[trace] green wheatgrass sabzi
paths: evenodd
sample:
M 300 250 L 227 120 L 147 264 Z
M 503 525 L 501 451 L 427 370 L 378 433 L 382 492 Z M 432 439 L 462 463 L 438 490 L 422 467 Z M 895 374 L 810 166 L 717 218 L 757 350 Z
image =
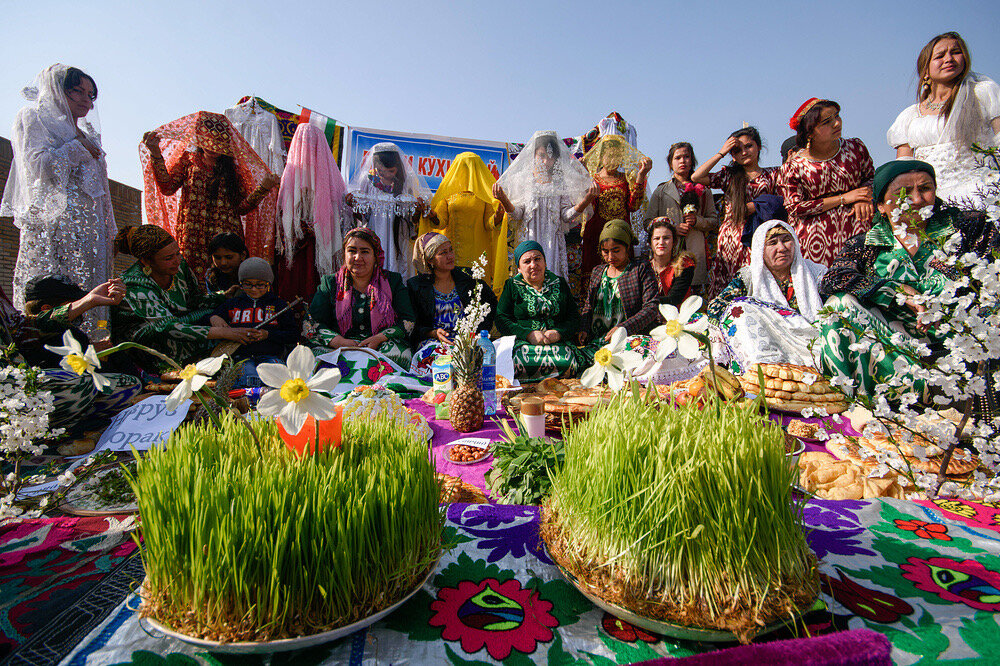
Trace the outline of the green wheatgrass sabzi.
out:
M 620 393 L 611 403 L 594 411 L 589 418 L 565 432 L 565 463 L 552 473 L 552 494 L 543 511 L 542 535 L 554 559 L 600 597 L 648 618 L 689 626 L 730 631 L 745 643 L 765 625 L 811 607 L 818 595 L 817 563 L 805 540 L 802 514 L 804 501 L 791 494 L 797 470 L 785 456 L 783 431 L 759 411 L 759 404 L 711 400 L 702 410 L 695 406 L 663 408 Z
M 146 573 L 142 614 L 193 637 L 223 642 L 263 641 L 311 635 L 356 622 L 398 601 L 421 581 L 440 556 L 444 515 L 439 507 L 437 482 L 424 445 L 386 418 L 345 423 L 342 446 L 313 456 L 297 457 L 279 438 L 274 420 L 257 419 L 250 422 L 263 448 L 259 452 L 245 425 L 228 416 L 219 431 L 209 425 L 187 425 L 174 432 L 166 447 L 152 450 L 130 478 L 141 514 L 142 555 Z

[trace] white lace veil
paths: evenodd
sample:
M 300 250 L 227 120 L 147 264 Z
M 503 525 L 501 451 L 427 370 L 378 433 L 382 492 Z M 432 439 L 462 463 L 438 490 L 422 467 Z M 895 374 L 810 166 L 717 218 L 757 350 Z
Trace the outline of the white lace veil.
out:
M 770 220 L 759 226 L 754 232 L 751 247 L 751 259 L 749 267 L 752 297 L 762 301 L 775 303 L 780 306 L 789 307 L 787 299 L 774 276 L 764 262 L 763 253 L 768 232 L 774 227 L 780 227 L 791 234 L 793 241 L 793 259 L 790 269 L 794 293 L 800 313 L 811 322 L 815 322 L 819 309 L 823 307 L 823 301 L 819 293 L 819 288 L 822 278 L 828 270 L 825 266 L 805 259 L 802 255 L 797 235 L 791 225 L 779 220 Z
M 524 219 L 531 219 L 542 197 L 566 195 L 574 204 L 583 198 L 593 179 L 586 169 L 573 155 L 570 149 L 559 138 L 554 131 L 536 131 L 511 164 L 500 177 L 498 182 L 514 205 L 524 207 Z M 540 147 L 554 160 L 551 170 L 546 170 L 542 160 L 535 158 Z
M 987 119 L 983 117 L 978 98 L 975 93 L 976 84 L 983 81 L 990 81 L 990 77 L 974 72 L 969 72 L 959 86 L 951 112 L 942 131 L 941 143 L 956 142 L 967 146 L 975 142 L 985 146 L 992 146 L 994 142 L 992 129 L 987 130 L 988 126 Z
M 415 211 L 417 199 L 428 201 L 432 194 L 422 177 L 416 172 L 406 156 L 395 143 L 381 142 L 373 146 L 366 156 L 360 168 L 352 177 L 347 191 L 353 196 L 353 211 L 364 214 L 377 210 L 391 207 L 396 215 L 412 215 Z M 378 178 L 374 162 L 375 154 L 395 153 L 402 168 L 397 171 L 395 184 L 391 191 L 384 191 L 374 184 Z
M 82 164 L 65 146 L 76 137 L 76 125 L 100 148 L 100 125 L 96 107 L 75 124 L 63 88 L 68 66 L 57 63 L 39 73 L 33 85 L 22 89 L 21 94 L 29 103 L 18 112 L 12 131 L 14 157 L 0 205 L 0 215 L 15 217 L 16 226 L 48 224 L 64 213 L 67 205 L 67 189 L 70 172 L 76 166 L 82 167 L 81 187 L 94 198 L 108 193 L 106 159 L 88 160 L 84 155 Z M 78 157 L 85 148 L 81 147 L 76 152 Z

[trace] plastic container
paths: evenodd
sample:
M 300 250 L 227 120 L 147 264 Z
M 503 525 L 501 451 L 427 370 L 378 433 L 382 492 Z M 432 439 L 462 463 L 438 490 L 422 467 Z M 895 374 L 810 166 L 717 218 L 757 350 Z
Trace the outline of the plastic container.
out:
M 480 387 L 484 397 L 484 411 L 486 415 L 496 415 L 496 351 L 487 331 L 481 331 L 476 343 L 483 349 L 483 362 Z
M 442 354 L 435 357 L 431 367 L 433 382 L 433 389 L 437 392 L 447 392 L 452 390 L 453 386 L 451 370 L 451 355 Z
M 520 419 L 523 424 L 528 437 L 545 437 L 545 422 L 544 403 L 542 399 L 530 397 L 523 397 L 520 403 Z
M 108 327 L 108 322 L 105 320 L 98 320 L 96 327 L 90 335 L 90 340 L 93 345 L 109 342 L 111 337 Z

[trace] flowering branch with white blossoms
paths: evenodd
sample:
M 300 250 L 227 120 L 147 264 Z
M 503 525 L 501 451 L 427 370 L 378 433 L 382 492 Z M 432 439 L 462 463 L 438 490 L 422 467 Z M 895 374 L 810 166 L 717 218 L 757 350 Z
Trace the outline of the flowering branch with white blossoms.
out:
M 472 265 L 472 276 L 476 281 L 472 298 L 463 311 L 462 315 L 458 320 L 456 327 L 456 337 L 475 338 L 479 328 L 489 315 L 490 311 L 490 305 L 482 299 L 483 284 L 487 262 L 485 251 Z
M 821 319 L 836 321 L 856 337 L 851 350 L 868 352 L 878 360 L 888 351 L 896 357 L 891 377 L 878 377 L 873 396 L 858 392 L 854 400 L 867 408 L 884 424 L 892 424 L 888 436 L 898 449 L 899 440 L 920 434 L 933 442 L 931 446 L 912 445 L 913 456 L 921 460 L 940 456 L 941 466 L 936 474 L 918 471 L 902 453 L 891 452 L 880 454 L 878 462 L 896 470 L 931 498 L 941 495 L 992 501 L 1000 500 L 1000 483 L 995 476 L 1000 467 L 1000 453 L 995 436 L 1000 423 L 1000 415 L 974 413 L 974 404 L 986 404 L 989 393 L 1000 388 L 1000 372 L 996 363 L 1000 356 L 1000 264 L 995 255 L 984 258 L 971 251 L 958 256 L 962 237 L 957 232 L 940 246 L 920 228 L 905 223 L 916 214 L 926 221 L 932 214 L 932 209 L 911 210 L 904 190 L 890 220 L 903 245 L 930 243 L 935 249 L 930 260 L 942 263 L 951 277 L 942 271 L 943 283 L 938 293 L 912 294 L 899 289 L 895 300 L 901 305 L 908 301 L 914 306 L 918 328 L 931 330 L 940 341 L 936 352 L 925 342 L 896 332 L 887 340 L 878 338 L 871 329 L 860 327 L 849 318 L 827 307 L 819 312 Z M 953 456 L 970 457 L 957 446 L 964 437 L 971 441 L 988 473 L 976 468 L 968 482 L 949 479 L 945 473 Z M 937 410 L 951 405 L 963 413 L 957 425 L 943 419 Z M 996 224 L 1000 210 L 995 203 L 1000 186 L 994 188 L 989 222 Z M 835 375 L 829 382 L 853 392 L 853 381 Z

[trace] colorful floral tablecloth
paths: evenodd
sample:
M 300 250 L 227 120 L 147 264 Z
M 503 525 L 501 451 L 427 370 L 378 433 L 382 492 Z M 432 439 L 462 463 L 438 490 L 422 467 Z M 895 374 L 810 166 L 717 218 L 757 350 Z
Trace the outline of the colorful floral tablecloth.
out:
M 368 629 L 333 643 L 296 653 L 267 658 L 229 657 L 195 650 L 178 641 L 147 634 L 138 624 L 135 595 L 131 595 L 62 662 L 69 664 L 374 664 L 519 664 L 538 663 L 603 665 L 706 652 L 719 646 L 664 639 L 623 622 L 594 607 L 561 577 L 557 569 L 539 548 L 537 507 L 453 504 L 447 509 L 446 538 L 458 544 L 443 556 L 436 573 L 416 596 L 397 612 Z M 1000 606 L 1000 507 L 957 502 L 925 505 L 900 501 L 816 501 L 805 506 L 809 543 L 821 560 L 823 597 L 830 611 L 813 613 L 806 619 L 811 634 L 839 629 L 868 627 L 886 635 L 893 644 L 893 657 L 898 664 L 995 663 L 1000 634 L 996 613 Z

